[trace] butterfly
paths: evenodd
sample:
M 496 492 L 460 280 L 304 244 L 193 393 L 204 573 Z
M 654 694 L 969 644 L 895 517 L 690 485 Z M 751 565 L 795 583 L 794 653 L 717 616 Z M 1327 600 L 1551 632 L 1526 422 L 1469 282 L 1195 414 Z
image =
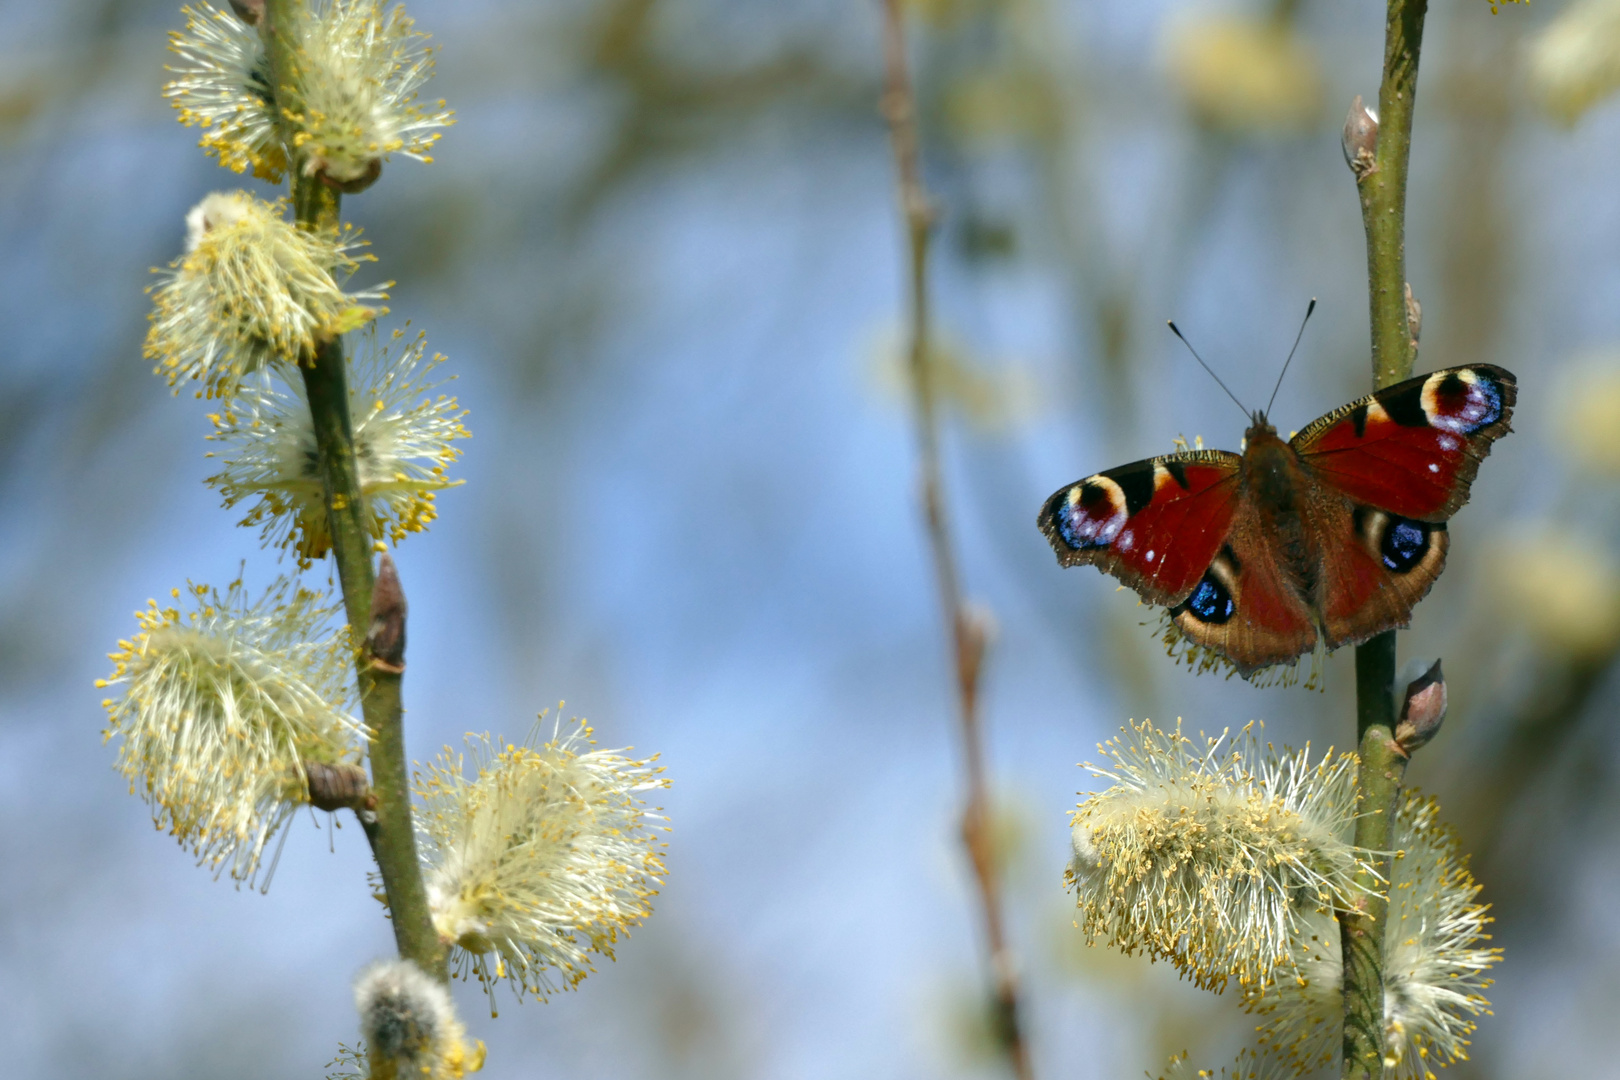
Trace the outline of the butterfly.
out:
M 1091 475 L 1052 494 L 1037 519 L 1062 566 L 1090 564 L 1117 578 L 1150 603 L 1166 606 L 1176 628 L 1188 639 L 1227 658 L 1244 677 L 1311 651 L 1320 639 L 1329 651 L 1408 624 L 1415 604 L 1425 596 L 1444 567 L 1448 544 L 1447 520 L 1465 504 L 1478 468 L 1496 440 L 1507 433 L 1517 391 L 1515 375 L 1499 367 L 1479 364 L 1441 370 L 1396 384 L 1332 411 L 1284 441 L 1262 411 L 1252 413 L 1242 453 L 1196 450 L 1150 458 Z

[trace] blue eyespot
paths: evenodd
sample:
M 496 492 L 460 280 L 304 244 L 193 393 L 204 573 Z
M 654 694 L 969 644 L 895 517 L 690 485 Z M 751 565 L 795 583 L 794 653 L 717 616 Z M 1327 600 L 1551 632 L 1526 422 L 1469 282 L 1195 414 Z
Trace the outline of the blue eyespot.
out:
M 1380 546 L 1382 559 L 1386 567 L 1396 573 L 1408 572 L 1421 562 L 1429 549 L 1430 541 L 1430 526 L 1424 523 L 1396 517 L 1390 523 L 1384 534 Z
M 1058 533 L 1067 546 L 1075 551 L 1097 545 L 1088 543 L 1087 538 L 1080 533 L 1077 519 L 1083 519 L 1083 511 L 1064 508 L 1058 510 L 1055 517 Z
M 1184 609 L 1190 612 L 1202 622 L 1219 625 L 1227 622 L 1235 612 L 1235 605 L 1227 589 L 1212 575 L 1207 571 L 1183 605 Z

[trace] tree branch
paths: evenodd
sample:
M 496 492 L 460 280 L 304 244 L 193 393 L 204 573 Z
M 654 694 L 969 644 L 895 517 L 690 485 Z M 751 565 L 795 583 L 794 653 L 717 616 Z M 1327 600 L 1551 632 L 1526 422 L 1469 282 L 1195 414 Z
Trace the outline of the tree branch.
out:
M 899 199 L 905 226 L 909 291 L 908 371 L 918 447 L 918 469 L 925 520 L 940 601 L 951 634 L 966 787 L 961 833 L 974 870 L 992 976 L 995 1036 L 1018 1080 L 1032 1080 L 1033 1072 L 1021 1025 L 1017 974 L 1005 934 L 989 818 L 989 804 L 979 707 L 979 682 L 987 640 L 986 620 L 964 602 L 941 475 L 937 402 L 930 359 L 928 268 L 933 212 L 921 175 L 915 98 L 907 70 L 903 14 L 900 0 L 883 0 L 886 85 L 882 108 L 889 125 L 897 170 Z
M 332 338 L 299 361 L 313 422 L 332 546 L 356 657 L 357 677 L 364 719 L 371 732 L 368 754 L 376 820 L 362 821 L 380 870 L 399 953 L 441 980 L 447 980 L 446 950 L 434 930 L 417 852 L 404 741 L 400 687 L 402 672 L 378 669 L 362 637 L 372 622 L 374 577 L 371 540 L 355 455 L 344 352 L 341 338 Z M 265 40 L 277 106 L 284 114 L 301 109 L 297 26 L 306 16 L 302 0 L 269 0 L 260 28 Z M 340 194 L 314 178 L 303 174 L 292 139 L 287 139 L 293 205 L 301 228 L 336 231 L 340 221 Z
M 1367 239 L 1373 382 L 1381 388 L 1410 377 L 1416 354 L 1416 328 L 1410 315 L 1404 254 L 1406 189 L 1421 40 L 1428 0 L 1388 0 L 1385 56 L 1372 163 L 1353 161 Z M 1389 630 L 1357 648 L 1358 817 L 1354 842 L 1363 849 L 1388 852 L 1391 847 L 1391 819 L 1407 761 L 1393 740 L 1396 633 Z M 1344 1018 L 1342 1077 L 1368 1080 L 1382 1076 L 1384 1055 L 1383 942 L 1389 861 L 1386 855 L 1377 866 L 1384 883 L 1363 872 L 1370 898 L 1354 912 L 1340 912 Z M 1357 118 L 1354 111 L 1346 130 L 1347 156 L 1351 153 L 1351 131 Z

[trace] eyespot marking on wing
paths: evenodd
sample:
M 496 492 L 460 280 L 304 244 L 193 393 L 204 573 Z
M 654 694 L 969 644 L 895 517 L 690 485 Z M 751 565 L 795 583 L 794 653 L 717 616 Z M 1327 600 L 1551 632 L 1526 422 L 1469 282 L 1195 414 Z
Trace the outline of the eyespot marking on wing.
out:
M 1235 613 L 1236 605 L 1233 595 L 1237 590 L 1237 576 L 1242 566 L 1229 545 L 1224 545 L 1186 600 L 1170 610 L 1172 616 L 1187 614 L 1198 621 L 1210 625 L 1220 625 L 1229 621 Z
M 1419 395 L 1422 409 L 1428 423 L 1436 428 L 1459 435 L 1469 435 L 1499 421 L 1503 412 L 1503 390 L 1490 375 L 1466 368 L 1433 373 L 1425 382 Z
M 1187 614 L 1200 622 L 1212 625 L 1221 625 L 1230 620 L 1235 612 L 1235 604 L 1228 589 L 1214 576 L 1213 568 L 1205 573 L 1185 602 L 1171 609 L 1172 617 Z
M 1066 545 L 1075 551 L 1109 546 L 1120 533 L 1129 517 L 1126 494 L 1119 484 L 1107 476 L 1097 474 L 1070 487 L 1063 504 L 1055 508 L 1055 515 L 1057 532 Z
M 1445 530 L 1445 523 L 1428 523 L 1391 514 L 1368 507 L 1358 507 L 1355 514 L 1355 527 L 1367 550 L 1382 562 L 1385 568 L 1396 574 L 1407 574 L 1424 563 L 1434 549 L 1433 534 Z

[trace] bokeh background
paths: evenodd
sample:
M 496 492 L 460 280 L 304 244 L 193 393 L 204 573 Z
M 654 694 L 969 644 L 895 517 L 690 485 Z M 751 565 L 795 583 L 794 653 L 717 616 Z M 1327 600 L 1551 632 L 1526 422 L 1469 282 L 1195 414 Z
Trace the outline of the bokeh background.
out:
M 915 504 L 913 445 L 898 378 L 900 235 L 880 95 L 878 12 L 872 0 L 418 0 L 410 9 L 442 47 L 436 86 L 459 114 L 431 167 L 402 160 L 345 207 L 381 261 L 361 274 L 397 280 L 390 305 L 447 354 L 474 434 L 438 522 L 397 549 L 411 607 L 408 735 L 418 760 L 475 729 L 517 735 L 558 699 L 595 723 L 603 744 L 660 753 L 669 769 L 670 873 L 654 918 L 575 992 L 488 1013 L 475 986 L 457 989 L 463 1013 L 492 1050 L 485 1077 L 931 1077 L 995 1073 L 984 1039 L 979 926 L 955 829 L 961 794 L 944 639 Z M 1274 741 L 1346 746 L 1354 730 L 1350 655 L 1327 659 L 1320 690 L 1251 687 L 1171 666 L 1131 595 L 1089 570 L 1060 572 L 1032 522 L 1043 496 L 1084 473 L 1167 450 L 1179 433 L 1235 449 L 1244 421 L 1162 327 L 1173 316 L 1248 405 L 1263 404 L 1309 297 L 1321 302 L 1273 414 L 1286 431 L 1369 389 L 1365 264 L 1358 204 L 1337 136 L 1351 96 L 1375 98 L 1383 48 L 1381 3 L 912 0 L 927 179 L 942 211 L 935 258 L 948 477 L 969 593 L 996 617 L 985 708 L 1012 927 L 1039 1076 L 1138 1077 L 1180 1050 L 1219 1065 L 1253 1026 L 1232 1000 L 1195 993 L 1168 969 L 1082 946 L 1062 884 L 1068 810 L 1092 783 L 1076 765 L 1131 716 L 1216 732 L 1260 719 Z M 112 768 L 94 683 L 135 608 L 185 581 L 266 580 L 282 569 L 203 485 L 207 403 L 171 395 L 140 358 L 149 270 L 180 252 L 183 213 L 207 191 L 244 184 L 203 157 L 158 96 L 176 4 L 146 0 L 0 2 L 0 930 L 0 1071 L 11 1077 L 316 1077 L 355 1028 L 348 981 L 392 942 L 364 881 L 369 860 L 358 829 L 301 816 L 266 895 L 215 882 L 152 825 Z M 1444 656 L 1454 706 L 1444 733 L 1411 766 L 1471 850 L 1507 956 L 1464 1077 L 1620 1076 L 1612 1046 L 1620 993 L 1620 813 L 1614 696 L 1620 632 L 1620 109 L 1566 83 L 1620 53 L 1607 2 L 1564 54 L 1534 51 L 1554 20 L 1582 14 L 1561 0 L 1492 13 L 1487 0 L 1436 0 L 1425 40 L 1411 180 L 1409 274 L 1425 312 L 1420 369 L 1487 360 L 1518 373 L 1521 407 L 1454 524 L 1451 565 L 1401 641 L 1402 656 Z

